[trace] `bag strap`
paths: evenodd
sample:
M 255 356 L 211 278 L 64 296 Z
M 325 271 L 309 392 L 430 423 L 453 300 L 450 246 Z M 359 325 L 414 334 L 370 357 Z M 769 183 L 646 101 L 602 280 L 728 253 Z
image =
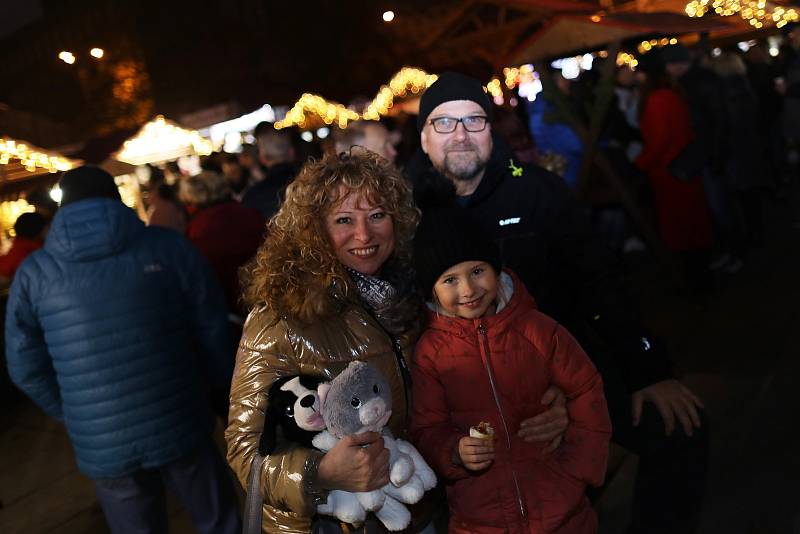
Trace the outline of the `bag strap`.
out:
M 260 474 L 262 465 L 265 457 L 256 452 L 248 478 L 247 490 L 243 518 L 243 527 L 242 534 L 261 534 L 262 528 L 263 499 L 260 490 Z

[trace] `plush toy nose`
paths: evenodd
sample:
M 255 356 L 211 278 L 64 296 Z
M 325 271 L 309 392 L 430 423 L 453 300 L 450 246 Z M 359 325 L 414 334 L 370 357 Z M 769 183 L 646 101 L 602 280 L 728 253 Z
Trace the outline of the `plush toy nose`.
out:
M 313 406 L 315 401 L 315 399 L 313 395 L 307 395 L 301 399 L 300 402 L 300 406 L 304 408 L 309 408 Z

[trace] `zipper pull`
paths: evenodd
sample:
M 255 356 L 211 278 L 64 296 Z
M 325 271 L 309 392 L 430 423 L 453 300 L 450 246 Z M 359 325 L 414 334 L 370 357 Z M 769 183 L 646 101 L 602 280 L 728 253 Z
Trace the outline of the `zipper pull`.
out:
M 478 326 L 478 331 L 480 335 L 486 335 L 486 331 L 485 324 L 482 322 L 480 322 Z

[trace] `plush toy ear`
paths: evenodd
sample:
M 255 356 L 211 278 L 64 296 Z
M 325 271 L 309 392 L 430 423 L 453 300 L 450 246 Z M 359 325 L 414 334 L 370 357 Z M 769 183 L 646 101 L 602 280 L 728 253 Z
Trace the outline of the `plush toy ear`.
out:
M 267 399 L 268 405 L 265 413 L 264 426 L 259 443 L 259 453 L 263 455 L 271 454 L 275 449 L 277 445 L 277 431 L 282 421 L 281 404 L 279 400 L 281 393 L 281 388 L 285 383 L 293 378 L 292 375 L 280 378 L 273 382 L 267 394 Z
M 324 382 L 319 384 L 317 388 L 317 393 L 319 398 L 320 412 L 323 412 L 327 396 L 331 388 L 330 382 Z

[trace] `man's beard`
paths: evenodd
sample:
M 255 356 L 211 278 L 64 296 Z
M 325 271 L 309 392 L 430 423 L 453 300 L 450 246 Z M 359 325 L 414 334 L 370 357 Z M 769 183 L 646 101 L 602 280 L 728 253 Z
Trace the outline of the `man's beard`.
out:
M 462 151 L 453 152 L 451 147 L 446 151 L 442 166 L 439 171 L 446 176 L 457 181 L 469 181 L 475 178 L 484 171 L 488 163 L 488 159 L 482 159 L 477 149 L 473 144 L 458 146 L 466 150 Z

